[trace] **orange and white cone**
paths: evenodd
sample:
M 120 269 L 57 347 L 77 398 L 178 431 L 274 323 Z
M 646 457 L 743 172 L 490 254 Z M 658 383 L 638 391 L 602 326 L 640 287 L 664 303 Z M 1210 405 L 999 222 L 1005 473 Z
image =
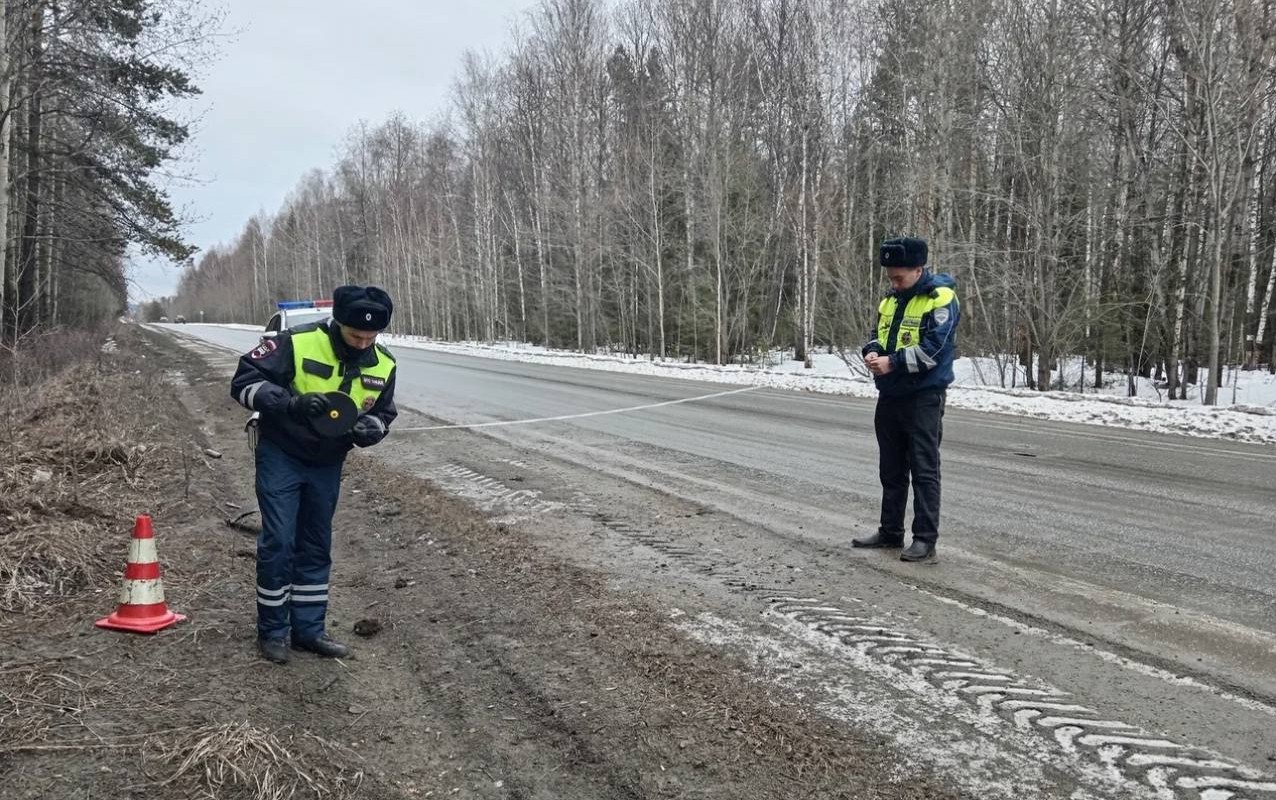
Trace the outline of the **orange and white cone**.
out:
M 102 628 L 143 633 L 154 633 L 187 618 L 183 615 L 170 611 L 165 602 L 151 519 L 147 514 L 137 517 L 132 537 L 117 610 L 108 617 L 98 620 L 95 625 Z

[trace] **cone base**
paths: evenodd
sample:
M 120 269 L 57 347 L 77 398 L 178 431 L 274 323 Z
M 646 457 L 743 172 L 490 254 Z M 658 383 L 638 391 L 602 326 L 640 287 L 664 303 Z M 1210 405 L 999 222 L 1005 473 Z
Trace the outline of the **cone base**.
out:
M 109 616 L 99 620 L 94 624 L 99 628 L 139 633 L 153 634 L 188 618 L 184 615 L 169 611 L 152 617 L 134 618 L 122 617 L 118 611 Z

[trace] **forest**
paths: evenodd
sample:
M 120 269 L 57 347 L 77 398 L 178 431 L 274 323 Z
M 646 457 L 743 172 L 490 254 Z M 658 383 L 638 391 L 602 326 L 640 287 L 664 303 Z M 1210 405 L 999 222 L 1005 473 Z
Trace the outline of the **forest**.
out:
M 168 169 L 175 163 L 191 131 L 172 112 L 173 103 L 199 95 L 191 76 L 211 51 L 216 21 L 193 0 L 0 0 L 0 188 L 0 230 L 6 243 L 0 287 L 0 344 L 10 351 L 48 331 L 89 329 L 126 312 L 129 256 L 146 253 L 181 262 L 193 254 L 167 192 Z
M 749 360 L 780 347 L 802 360 L 820 348 L 857 360 L 885 286 L 876 256 L 882 238 L 905 233 L 928 238 L 933 269 L 954 274 L 962 307 L 961 352 L 1026 365 L 1029 386 L 1065 390 L 1059 358 L 1084 356 L 1089 387 L 1119 374 L 1156 378 L 1176 397 L 1199 383 L 1205 403 L 1216 403 L 1223 366 L 1272 367 L 1276 246 L 1276 0 L 546 0 L 513 23 L 500 53 L 470 53 L 457 66 L 449 107 L 419 121 L 399 112 L 353 125 L 338 157 L 303 176 L 282 206 L 245 219 L 241 234 L 189 261 L 169 311 L 205 321 L 263 322 L 276 300 L 325 296 L 341 282 L 377 282 L 397 298 L 394 331 L 452 340 L 519 340 L 552 346 L 721 363 Z M 44 262 L 59 259 L 43 225 L 92 226 L 101 216 L 41 214 L 41 199 L 129 219 L 157 208 L 129 179 L 81 185 L 70 172 L 30 173 L 86 137 L 97 116 L 58 107 L 47 90 L 6 123 L 20 173 L 10 177 L 10 260 L 20 285 L 53 279 Z M 153 140 L 114 143 L 111 158 L 142 160 L 176 131 L 156 125 Z M 24 75 L 54 68 L 48 56 L 18 69 L 11 91 L 44 84 Z M 174 93 L 189 88 L 171 75 L 125 72 Z M 172 247 L 161 215 L 150 217 L 151 245 Z M 58 69 L 60 80 L 86 80 L 84 70 Z

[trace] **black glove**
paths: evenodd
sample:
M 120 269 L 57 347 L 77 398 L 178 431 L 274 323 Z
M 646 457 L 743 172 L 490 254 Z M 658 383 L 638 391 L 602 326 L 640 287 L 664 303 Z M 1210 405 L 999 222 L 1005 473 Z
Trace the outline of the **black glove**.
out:
M 323 393 L 312 392 L 293 397 L 289 401 L 287 409 L 289 415 L 298 420 L 303 420 L 307 418 L 320 416 L 329 410 L 330 402 Z
M 367 447 L 376 444 L 383 439 L 386 434 L 386 428 L 380 419 L 371 415 L 363 415 L 357 419 L 351 433 L 353 442 L 357 447 Z

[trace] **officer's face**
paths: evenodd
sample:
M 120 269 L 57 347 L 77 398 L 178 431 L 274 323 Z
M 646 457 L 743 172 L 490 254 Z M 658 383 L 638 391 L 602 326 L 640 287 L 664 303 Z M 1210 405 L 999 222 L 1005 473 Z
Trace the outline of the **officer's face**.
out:
M 893 290 L 898 291 L 906 290 L 912 287 L 920 280 L 923 270 L 922 268 L 896 267 L 886 267 L 886 274 Z
M 340 328 L 343 339 L 347 346 L 355 350 L 366 350 L 374 345 L 379 333 L 378 331 L 366 331 L 353 328 L 342 324 Z

